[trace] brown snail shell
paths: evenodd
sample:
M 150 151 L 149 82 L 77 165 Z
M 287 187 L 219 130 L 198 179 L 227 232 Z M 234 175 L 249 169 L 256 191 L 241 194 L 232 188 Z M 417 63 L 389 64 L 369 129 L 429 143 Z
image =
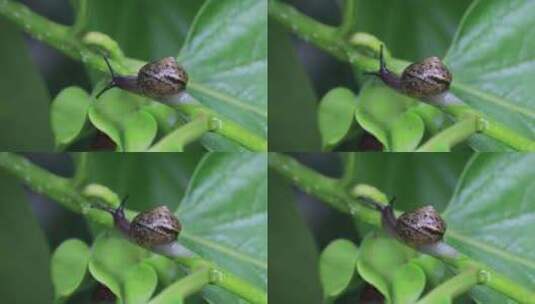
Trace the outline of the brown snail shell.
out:
M 181 230 L 181 224 L 166 206 L 160 206 L 138 214 L 132 221 L 130 225 L 129 235 L 134 241 L 142 246 L 149 247 L 167 244 L 175 241 L 177 238 Z
M 408 66 L 402 73 L 400 83 L 402 92 L 408 95 L 416 97 L 425 97 L 438 95 L 448 90 L 452 80 L 452 76 L 450 72 L 438 57 L 430 57 L 418 63 L 414 63 Z
M 167 57 L 160 60 L 148 63 L 141 68 L 138 73 L 137 80 L 138 85 L 144 95 L 145 95 L 157 98 L 164 98 L 170 96 L 177 95 L 185 89 L 188 81 L 188 76 L 185 70 L 179 65 L 178 65 L 174 57 Z
M 441 241 L 446 230 L 446 224 L 435 209 L 432 206 L 428 205 L 403 214 L 396 219 L 395 226 L 395 230 L 399 237 L 401 239 L 409 245 L 416 247 L 432 244 Z

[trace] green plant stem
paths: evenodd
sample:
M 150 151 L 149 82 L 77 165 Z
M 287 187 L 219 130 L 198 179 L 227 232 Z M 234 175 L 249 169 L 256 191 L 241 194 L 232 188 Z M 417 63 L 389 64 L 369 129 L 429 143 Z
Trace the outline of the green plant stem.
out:
M 535 151 L 535 141 L 528 139 L 525 137 L 520 135 L 514 131 L 497 122 L 485 118 L 481 118 L 481 123 L 483 127 L 481 131 L 482 133 L 499 140 L 511 147 L 519 151 Z
M 336 39 L 337 35 L 337 28 L 323 24 L 301 13 L 290 5 L 274 0 L 269 0 L 269 15 L 291 30 L 296 34 L 306 41 L 310 41 L 319 47 L 330 53 L 340 60 L 346 60 L 347 56 L 343 46 L 339 39 Z
M 249 284 L 243 280 L 227 272 L 215 269 L 214 272 L 214 284 L 233 292 L 234 293 L 254 304 L 268 304 L 268 299 L 267 294 L 261 290 Z
M 376 211 L 363 207 L 359 209 L 354 207 L 358 202 L 353 198 L 347 194 L 347 190 L 340 186 L 342 181 L 327 177 L 299 163 L 291 157 L 285 155 L 274 153 L 270 153 L 269 158 L 269 166 L 287 178 L 293 183 L 305 192 L 320 199 L 340 211 L 351 215 L 360 220 L 371 224 L 380 227 L 380 222 Z M 453 267 L 455 271 L 459 273 L 469 269 L 476 269 L 481 273 L 486 274 L 486 279 L 479 282 L 521 303 L 535 303 L 535 292 L 527 290 L 522 286 L 483 264 L 475 261 L 464 255 L 460 254 L 456 257 L 435 257 L 448 264 Z M 375 218 L 369 212 L 375 213 Z
M 150 304 L 171 303 L 171 302 L 176 303 L 185 299 L 189 296 L 199 291 L 212 281 L 211 270 L 208 268 L 201 268 L 172 284 L 167 287 L 148 303 Z
M 348 153 L 344 153 L 343 156 L 343 164 L 344 168 L 343 175 L 341 181 L 341 183 L 345 186 L 343 187 L 348 187 L 352 185 L 354 182 L 356 178 L 356 174 L 357 170 L 355 170 L 357 165 L 357 153 L 350 152 Z
M 23 157 L 7 152 L 0 152 L 0 167 L 24 182 L 34 191 L 41 194 L 45 194 L 49 197 L 59 202 L 66 208 L 74 212 L 81 213 L 82 206 L 90 204 L 74 188 L 70 179 L 65 178 L 52 174 L 45 170 L 33 164 Z
M 45 18 L 33 12 L 24 5 L 10 0 L 0 0 L 0 15 L 4 16 L 36 39 L 45 43 L 59 50 L 70 57 L 76 60 L 82 61 L 86 66 L 107 74 L 109 72 L 100 52 L 91 47 L 96 43 L 109 41 L 101 46 L 104 47 L 117 44 L 108 37 L 105 39 L 104 35 L 100 33 L 90 33 L 89 40 L 86 44 L 83 39 L 78 39 L 72 35 L 73 28 L 56 23 Z M 245 147 L 254 151 L 267 151 L 267 142 L 264 138 L 252 133 L 236 123 L 223 117 L 219 114 L 200 104 L 197 103 L 195 112 L 204 112 L 209 114 L 221 122 L 218 128 L 214 132 L 230 138 Z M 147 63 L 130 58 L 122 57 L 120 61 L 113 57 L 112 64 L 117 73 L 126 75 L 137 73 L 139 67 Z M 122 51 L 114 49 L 111 53 L 116 57 L 123 53 Z M 196 87 L 203 87 L 191 79 L 189 86 Z M 188 116 L 192 114 L 189 112 L 184 112 Z M 183 108 L 177 107 L 178 111 Z
M 483 114 L 475 110 L 464 104 L 458 105 L 451 105 L 440 108 L 444 111 L 457 119 L 462 119 L 468 116 L 476 116 L 478 119 L 478 131 L 502 142 L 519 151 L 535 151 L 535 141 L 529 139 L 519 134 L 505 126 L 484 116 Z
M 212 284 L 220 286 L 228 290 L 252 303 L 259 304 L 267 304 L 267 294 L 260 289 L 256 288 L 239 278 L 230 273 L 223 270 L 216 265 L 207 264 L 207 262 L 197 257 L 173 257 L 176 261 L 193 269 L 210 266 L 212 270 L 211 277 L 212 275 Z
M 473 135 L 477 133 L 479 128 L 478 123 L 478 117 L 471 115 L 461 120 L 458 121 L 453 125 L 442 131 L 420 147 L 416 152 L 439 152 L 450 151 L 455 145 L 460 143 L 464 141 Z
M 354 27 L 356 22 L 357 12 L 357 0 L 345 0 L 343 9 L 342 14 L 342 22 L 339 28 L 338 27 L 338 32 L 339 36 L 344 37 L 351 33 Z
M 61 177 L 47 171 L 32 163 L 25 158 L 16 154 L 5 152 L 0 152 L 0 168 L 6 171 L 20 180 L 36 192 L 52 199 L 71 211 L 84 215 L 87 219 L 100 224 L 109 228 L 113 228 L 113 223 L 110 216 L 106 212 L 92 207 L 92 203 L 77 189 L 71 179 Z M 267 303 L 267 297 L 263 291 L 217 266 L 199 257 L 172 257 L 179 263 L 196 269 L 200 265 L 210 265 L 209 269 L 214 272 L 218 276 L 213 280 L 213 284 L 221 287 L 232 293 L 253 303 L 263 304 Z M 98 185 L 93 185 L 91 192 L 96 193 L 100 191 L 106 191 L 106 189 L 98 189 Z M 130 210 L 125 210 L 129 219 L 137 213 Z M 116 194 L 113 200 L 117 199 Z
M 347 190 L 338 179 L 331 178 L 317 173 L 317 172 L 301 164 L 291 157 L 283 154 L 269 152 L 269 166 L 290 180 L 305 192 L 320 199 L 334 208 L 344 213 L 353 214 L 361 220 L 368 223 L 373 224 L 380 225 L 380 219 L 377 212 L 363 206 L 363 204 L 359 204 L 356 199 L 352 198 Z
M 76 7 L 76 11 L 77 11 L 74 25 L 72 27 L 72 32 L 74 35 L 78 35 L 82 33 L 86 27 L 87 26 L 88 16 L 89 15 L 88 6 L 87 0 L 80 0 L 76 2 L 75 1 Z
M 429 304 L 440 303 L 447 299 L 452 300 L 456 297 L 466 292 L 473 287 L 479 283 L 479 279 L 478 272 L 473 269 L 467 269 L 451 278 L 435 288 L 424 297 L 416 303 L 419 304 Z
M 495 290 L 499 291 L 507 295 L 519 303 L 531 304 L 535 304 L 535 292 L 526 289 L 520 286 L 516 283 L 510 279 L 500 274 L 493 270 L 487 269 L 484 272 L 486 276 L 484 284 Z
M 349 213 L 347 202 L 348 197 L 344 188 L 339 185 L 338 180 L 318 174 L 314 170 L 302 165 L 292 158 L 292 157 L 277 153 L 270 152 L 268 160 L 271 167 L 275 169 L 281 174 L 288 178 L 305 192 L 321 199 L 336 209 L 342 212 Z
M 266 140 L 244 129 L 239 125 L 232 121 L 225 118 L 221 117 L 211 110 L 205 107 L 200 106 L 196 104 L 186 103 L 172 105 L 179 111 L 186 114 L 191 117 L 201 116 L 203 115 L 211 118 L 210 122 L 211 126 L 211 131 L 222 135 L 241 144 L 245 147 L 253 151 L 267 151 L 267 144 Z
M 185 125 L 181 126 L 174 131 L 170 133 L 149 149 L 149 152 L 173 152 L 171 151 L 183 152 L 185 146 L 190 143 L 199 139 L 203 135 L 211 130 L 210 118 L 204 115 L 199 115 Z
M 337 30 L 336 29 L 323 24 L 314 19 L 302 14 L 290 5 L 282 3 L 276 0 L 270 0 L 269 5 L 269 15 L 304 40 L 312 43 L 319 48 L 329 53 L 338 59 L 343 61 L 347 61 L 357 69 L 363 71 L 373 71 L 377 69 L 378 65 L 378 60 L 362 54 L 350 44 L 339 36 L 332 32 Z M 486 117 L 481 113 L 465 105 L 472 113 L 477 115 L 483 123 L 483 127 L 480 131 L 484 134 L 500 141 L 519 151 L 535 151 L 535 141 L 531 140 L 504 126 L 498 122 Z M 389 66 L 395 73 L 400 74 L 408 62 L 393 58 L 389 62 Z M 444 111 L 450 113 L 449 107 L 440 107 Z M 451 87 L 459 87 L 462 86 L 454 82 Z M 460 117 L 453 115 L 458 119 Z
M 82 184 L 86 182 L 87 175 L 86 177 L 88 162 L 88 152 L 81 152 L 77 154 L 76 161 L 76 166 L 75 175 L 72 179 L 72 181 L 73 185 L 77 188 L 81 186 Z

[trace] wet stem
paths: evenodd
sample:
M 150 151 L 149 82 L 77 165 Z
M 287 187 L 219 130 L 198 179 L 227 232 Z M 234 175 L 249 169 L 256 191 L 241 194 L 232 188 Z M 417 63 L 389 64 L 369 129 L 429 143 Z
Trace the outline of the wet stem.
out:
M 269 164 L 270 168 L 282 175 L 291 183 L 310 195 L 322 200 L 325 204 L 351 216 L 357 220 L 373 225 L 380 229 L 381 223 L 378 212 L 367 207 L 349 193 L 347 173 L 340 179 L 327 177 L 301 164 L 296 160 L 289 156 L 277 153 L 269 153 Z M 433 257 L 447 264 L 458 274 L 451 282 L 445 282 L 436 293 L 442 296 L 446 294 L 456 296 L 465 291 L 477 283 L 487 286 L 521 303 L 535 303 L 535 293 L 529 290 L 489 267 L 460 253 L 456 258 L 441 256 Z M 361 192 L 366 192 L 371 197 L 386 198 L 385 194 L 372 187 L 365 185 L 357 185 L 354 189 L 359 188 Z M 346 170 L 354 167 L 350 158 L 346 163 Z M 476 283 L 472 272 L 476 273 L 477 278 Z M 432 303 L 426 300 L 421 303 Z M 436 296 L 431 296 L 431 291 L 429 295 L 432 299 Z
M 356 47 L 362 47 L 372 50 L 378 50 L 380 45 L 385 44 L 377 39 L 360 41 L 356 40 L 351 41 L 349 37 L 350 33 L 354 29 L 357 7 L 357 3 L 352 0 L 346 0 L 342 13 L 343 19 L 341 25 L 337 27 L 326 25 L 298 11 L 292 6 L 277 0 L 269 0 L 269 16 L 284 26 L 291 32 L 306 41 L 325 51 L 338 59 L 349 63 L 358 70 L 365 72 L 375 71 L 379 65 L 377 60 L 359 52 Z M 463 120 L 467 114 L 475 115 L 480 122 L 480 127 L 477 131 L 498 140 L 519 151 L 535 151 L 535 142 L 519 134 L 507 127 L 487 117 L 481 113 L 463 104 L 462 112 L 458 107 L 452 106 L 438 107 L 442 111 L 449 114 L 458 120 Z M 399 75 L 409 63 L 405 61 L 393 58 L 389 60 L 393 71 Z M 454 132 L 464 133 L 467 130 L 459 127 L 448 132 L 450 138 Z M 441 146 L 447 146 L 454 142 L 450 141 Z M 463 133 L 454 136 L 462 137 Z M 369 35 L 367 32 L 359 34 Z M 455 81 L 452 86 L 456 86 Z
M 57 49 L 73 59 L 83 62 L 88 67 L 106 73 L 108 71 L 100 53 L 90 46 L 98 46 L 113 55 L 114 66 L 120 74 L 130 74 L 137 71 L 145 63 L 131 58 L 124 57 L 116 42 L 102 33 L 88 33 L 85 39 L 79 36 L 84 32 L 84 28 L 87 22 L 86 18 L 88 13 L 87 4 L 85 0 L 79 3 L 77 18 L 74 26 L 67 26 L 53 22 L 33 12 L 24 5 L 10 0 L 0 0 L 0 15 L 2 15 L 36 39 Z M 244 128 L 235 122 L 225 118 L 215 112 L 200 104 L 187 106 L 187 111 L 182 112 L 192 120 L 191 112 L 205 112 L 213 116 L 221 122 L 218 128 L 211 130 L 236 142 L 248 149 L 254 151 L 267 151 L 267 141 L 261 137 Z M 174 107 L 181 112 L 181 107 Z
M 111 229 L 113 228 L 113 224 L 107 212 L 92 208 L 92 204 L 89 200 L 88 193 L 92 196 L 101 196 L 103 201 L 110 202 L 118 202 L 118 196 L 105 187 L 95 184 L 90 185 L 85 194 L 81 189 L 85 177 L 77 172 L 72 179 L 58 176 L 32 163 L 22 156 L 8 152 L 0 152 L 0 170 L 6 171 L 36 192 L 50 198 L 62 206 L 76 213 L 81 214 L 87 219 Z M 206 267 L 211 275 L 207 283 L 202 274 L 197 273 L 192 277 L 180 284 L 181 288 L 187 295 L 197 290 L 200 285 L 214 284 L 252 303 L 264 304 L 268 302 L 266 293 L 247 282 L 222 269 L 218 266 L 200 257 L 168 256 L 178 263 L 188 267 L 195 272 Z M 82 155 L 78 169 L 83 169 L 86 161 Z M 125 210 L 128 217 L 134 216 L 136 212 L 129 210 Z

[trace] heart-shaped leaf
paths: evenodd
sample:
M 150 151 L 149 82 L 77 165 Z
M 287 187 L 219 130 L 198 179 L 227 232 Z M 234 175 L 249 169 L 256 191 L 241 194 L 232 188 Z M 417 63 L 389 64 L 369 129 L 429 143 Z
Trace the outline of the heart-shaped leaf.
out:
M 535 242 L 533 242 L 533 231 L 535 231 L 535 202 L 532 197 L 535 190 L 535 155 L 512 153 L 503 154 L 480 154 L 473 158 L 465 170 L 450 204 L 443 215 L 448 224 L 447 241 L 459 250 L 476 260 L 485 263 L 494 269 L 508 276 L 516 282 L 523 285 L 530 290 L 535 284 Z M 471 292 L 474 298 L 483 303 L 508 303 L 506 298 L 486 287 L 477 287 Z
M 157 276 L 154 268 L 147 263 L 142 262 L 135 265 L 126 270 L 124 281 L 125 303 L 139 304 L 143 304 L 148 302 L 156 288 L 157 282 Z
M 393 90 L 385 86 L 374 83 L 369 83 L 363 87 L 358 98 L 356 114 L 356 119 L 362 127 L 377 138 L 383 145 L 386 151 L 410 151 L 414 149 L 422 139 L 424 132 L 424 124 L 417 112 L 411 112 L 409 108 L 417 106 L 416 101 Z
M 403 265 L 396 270 L 395 271 L 393 277 L 393 284 L 392 288 L 393 300 L 394 303 L 413 303 L 417 301 L 424 290 L 426 279 L 424 271 L 415 263 L 410 262 Z
M 324 149 L 328 149 L 333 147 L 337 144 L 347 135 L 354 120 L 354 114 L 356 106 L 356 98 L 352 91 L 346 88 L 339 87 L 341 88 L 334 88 L 325 95 L 320 102 L 318 113 L 319 126 L 322 138 L 322 144 Z
M 153 116 L 141 108 L 143 105 L 149 103 L 147 99 L 139 96 L 135 96 L 126 92 L 118 90 L 111 90 L 90 106 L 89 111 L 89 117 L 93 125 L 111 138 L 116 143 L 118 151 L 143 151 L 149 147 L 156 135 L 157 131 L 157 123 Z
M 350 240 L 339 239 L 331 242 L 323 251 L 320 257 L 320 276 L 322 283 L 325 297 L 335 297 L 341 294 L 349 285 L 353 277 L 356 270 L 356 264 L 358 256 L 358 249 Z
M 89 247 L 83 242 L 77 239 L 72 239 L 65 241 L 55 250 L 51 260 L 51 269 L 52 281 L 54 286 L 56 299 L 67 297 L 75 292 L 82 282 L 86 273 L 90 255 Z
M 420 116 L 411 111 L 407 111 L 395 120 L 391 126 L 391 145 L 393 151 L 404 152 L 408 152 L 413 151 L 417 147 L 421 140 L 423 136 L 424 132 L 424 124 Z
M 385 298 L 388 304 L 393 300 L 392 287 L 395 272 L 409 261 L 413 253 L 406 247 L 397 241 L 384 235 L 377 235 L 370 233 L 363 241 L 360 248 L 359 257 L 357 264 L 359 273 L 362 278 L 376 288 Z
M 62 90 L 53 101 L 51 107 L 51 119 L 52 129 L 54 133 L 56 146 L 60 147 L 69 145 L 71 143 L 75 140 L 82 130 L 87 120 L 87 113 L 91 100 L 88 94 L 82 89 L 78 87 L 69 87 Z
M 95 241 L 92 247 L 92 252 L 89 264 L 89 270 L 93 278 L 107 287 L 119 298 L 125 299 L 125 294 L 123 287 L 126 281 L 130 275 L 128 270 L 141 262 L 148 256 L 149 252 L 130 242 L 120 235 L 114 234 L 101 234 Z M 142 281 L 148 285 L 152 285 L 152 281 Z M 137 286 L 135 289 L 148 289 L 150 288 Z

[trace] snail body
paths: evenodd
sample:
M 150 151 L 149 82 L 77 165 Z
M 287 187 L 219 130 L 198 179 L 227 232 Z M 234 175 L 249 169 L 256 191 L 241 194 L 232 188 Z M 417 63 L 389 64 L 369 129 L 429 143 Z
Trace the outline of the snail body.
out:
M 394 89 L 407 95 L 419 98 L 430 98 L 442 94 L 448 90 L 452 80 L 452 74 L 444 64 L 438 57 L 429 57 L 420 62 L 409 65 L 402 73 L 400 77 L 396 75 L 386 67 L 383 55 L 383 47 L 381 44 L 380 55 L 380 71 L 368 73 L 378 76 L 386 84 Z
M 109 212 L 113 217 L 115 227 L 120 230 L 123 234 L 136 243 L 141 246 L 150 248 L 170 244 L 175 242 L 181 230 L 181 225 L 179 221 L 166 206 L 159 206 L 140 213 L 130 222 L 127 219 L 124 212 L 124 207 L 125 197 L 119 207 L 115 209 L 107 207 L 99 206 L 99 208 Z
M 185 90 L 188 80 L 187 72 L 179 65 L 173 57 L 168 57 L 145 64 L 139 71 L 137 75 L 133 76 L 124 76 L 116 75 L 107 58 L 104 57 L 112 78 L 108 85 L 97 94 L 96 98 L 98 98 L 105 92 L 113 87 L 117 87 L 137 94 L 146 96 L 157 99 L 162 99 L 177 95 Z
M 388 233 L 406 244 L 417 249 L 424 248 L 428 250 L 434 245 L 440 243 L 446 230 L 447 225 L 436 210 L 430 205 L 426 206 L 407 212 L 396 218 L 392 204 L 393 200 L 387 205 L 383 205 L 363 197 L 359 198 L 381 212 L 381 224 Z

